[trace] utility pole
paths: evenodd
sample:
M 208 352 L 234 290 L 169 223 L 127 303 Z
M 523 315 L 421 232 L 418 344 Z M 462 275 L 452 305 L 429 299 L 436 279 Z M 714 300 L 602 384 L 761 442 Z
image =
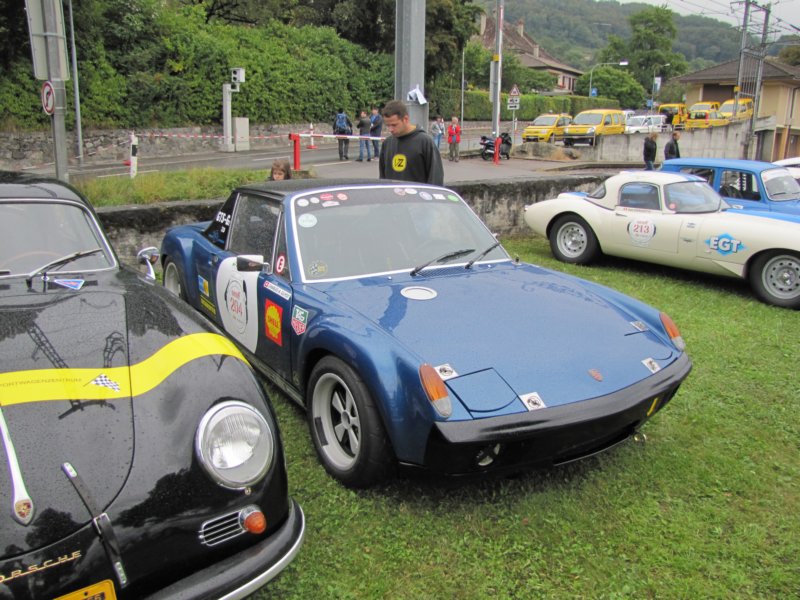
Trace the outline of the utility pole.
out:
M 65 182 L 69 180 L 68 168 L 65 119 L 66 109 L 66 95 L 64 82 L 69 79 L 69 70 L 67 64 L 66 39 L 62 4 L 61 0 L 26 0 L 26 6 L 31 44 L 35 79 L 44 81 L 42 88 L 42 101 L 45 112 L 51 116 L 56 174 L 57 178 Z
M 424 94 L 425 76 L 425 28 L 426 6 L 425 0 L 396 0 L 395 46 L 395 71 L 394 94 L 396 99 L 403 100 L 407 106 L 411 123 L 427 131 L 429 106 Z
M 500 98 L 502 75 L 502 44 L 504 16 L 504 0 L 496 0 L 495 21 L 495 52 L 493 56 L 491 66 L 490 79 L 492 110 L 492 137 L 497 138 L 500 133 L 500 113 L 501 107 Z
M 755 158 L 757 153 L 755 128 L 759 110 L 763 70 L 763 65 L 766 55 L 766 45 L 771 5 L 761 6 L 753 0 L 744 0 L 745 8 L 743 22 L 739 65 L 736 86 L 734 90 L 734 104 L 732 118 L 737 119 L 739 108 L 739 101 L 742 96 L 752 98 L 753 102 L 753 114 L 743 146 L 743 158 Z M 763 22 L 761 40 L 759 44 L 754 44 L 750 39 L 748 31 L 753 10 L 763 11 L 765 16 Z

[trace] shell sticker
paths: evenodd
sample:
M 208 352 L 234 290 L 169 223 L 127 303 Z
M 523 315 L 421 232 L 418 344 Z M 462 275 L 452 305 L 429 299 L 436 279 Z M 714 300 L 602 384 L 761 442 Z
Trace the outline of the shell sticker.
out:
M 278 345 L 282 347 L 282 314 L 283 308 L 269 300 L 265 300 L 265 333 L 266 337 Z

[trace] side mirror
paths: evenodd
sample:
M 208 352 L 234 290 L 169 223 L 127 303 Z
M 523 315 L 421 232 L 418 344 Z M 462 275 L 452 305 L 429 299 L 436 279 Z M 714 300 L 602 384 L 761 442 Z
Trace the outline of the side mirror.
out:
M 258 272 L 263 270 L 268 273 L 272 272 L 269 263 L 265 263 L 263 255 L 239 255 L 236 260 L 236 265 L 237 271 L 244 272 Z
M 152 247 L 147 247 L 141 250 L 137 253 L 137 260 L 138 264 L 146 265 L 147 271 L 145 277 L 151 281 L 155 281 L 156 277 L 153 265 L 157 263 L 160 257 L 160 253 L 158 248 L 151 246 Z

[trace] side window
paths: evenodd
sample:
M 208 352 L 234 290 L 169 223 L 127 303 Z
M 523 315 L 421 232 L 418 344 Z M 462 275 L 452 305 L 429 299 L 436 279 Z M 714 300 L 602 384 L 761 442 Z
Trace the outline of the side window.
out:
M 232 194 L 218 211 L 214 219 L 203 234 L 215 245 L 222 249 L 225 248 L 230 229 L 231 221 L 236 199 L 236 194 Z
M 280 218 L 277 238 L 275 248 L 275 254 L 273 268 L 273 273 L 291 282 L 291 274 L 286 236 L 285 214 Z M 270 260 L 267 256 L 266 260 Z
M 708 184 L 713 186 L 714 174 L 714 170 L 709 168 L 693 167 L 685 167 L 680 169 L 681 173 L 689 174 L 698 176 L 703 178 Z
M 748 172 L 732 170 L 724 170 L 721 176 L 720 195 L 730 198 L 753 200 L 757 201 L 761 199 L 756 180 L 754 175 Z
M 639 183 L 631 183 L 623 186 L 620 192 L 619 206 L 631 208 L 654 210 L 660 210 L 658 187 L 649 184 Z
M 228 245 L 229 250 L 237 254 L 253 254 L 262 255 L 268 260 L 272 253 L 280 212 L 279 207 L 270 203 L 263 197 L 247 195 L 241 195 L 237 201 L 231 224 Z
M 606 115 L 604 119 L 604 125 L 611 125 L 611 117 L 610 115 Z

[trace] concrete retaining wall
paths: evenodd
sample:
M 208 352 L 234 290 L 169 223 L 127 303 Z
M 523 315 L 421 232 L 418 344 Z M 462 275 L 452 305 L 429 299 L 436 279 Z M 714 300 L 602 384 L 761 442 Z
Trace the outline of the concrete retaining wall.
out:
M 510 182 L 498 182 L 492 181 L 455 183 L 448 186 L 458 192 L 494 233 L 504 235 L 526 233 L 528 229 L 523 220 L 523 206 L 553 197 L 564 191 L 590 191 L 607 177 L 600 175 L 565 175 L 551 178 L 540 178 Z M 224 198 L 209 200 L 176 202 L 120 207 L 104 207 L 98 209 L 99 217 L 112 243 L 123 262 L 134 264 L 137 251 L 147 246 L 160 247 L 161 240 L 168 229 L 177 225 L 213 219 Z

